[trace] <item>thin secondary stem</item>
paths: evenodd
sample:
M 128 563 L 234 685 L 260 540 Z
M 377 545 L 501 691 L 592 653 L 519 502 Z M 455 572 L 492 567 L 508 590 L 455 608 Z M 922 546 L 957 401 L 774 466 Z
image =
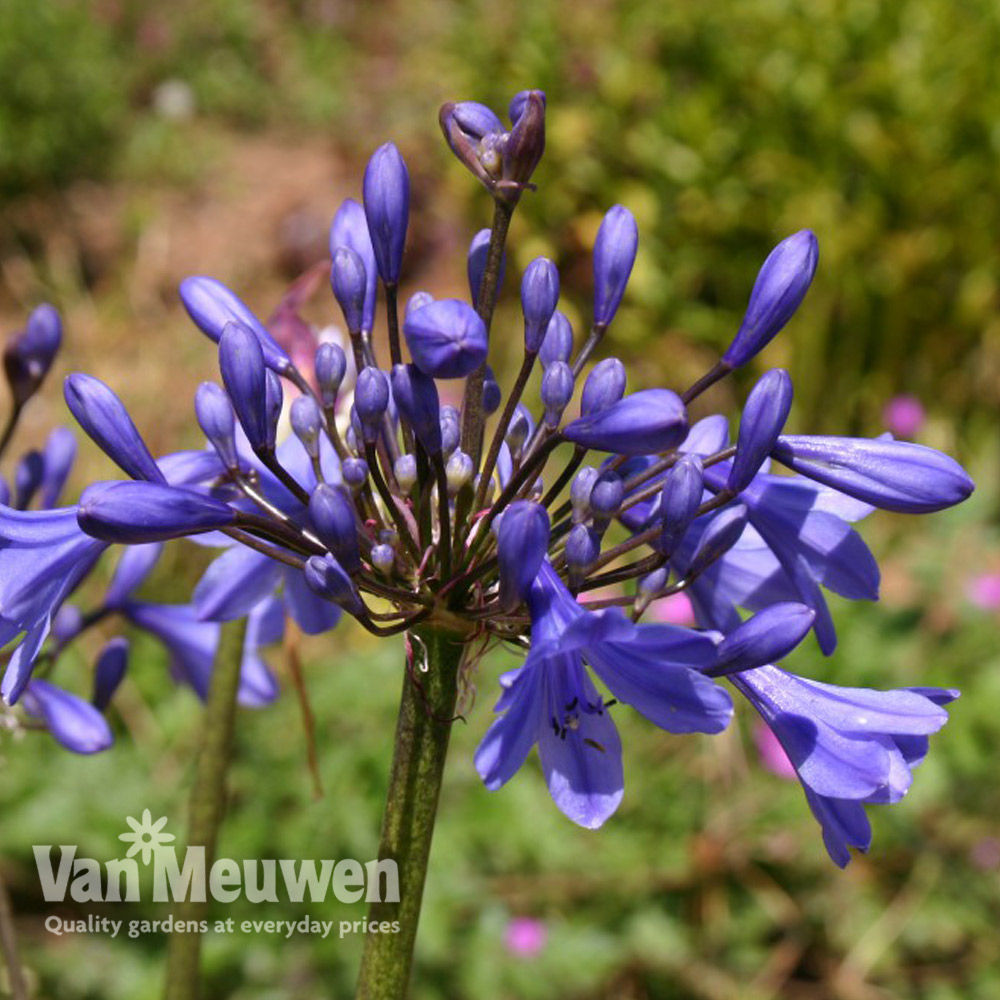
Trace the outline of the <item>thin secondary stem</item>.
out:
M 493 223 L 485 268 L 479 291 L 477 310 L 489 333 L 497 296 L 505 242 L 515 205 L 496 197 Z M 472 458 L 474 468 L 478 468 L 481 456 L 485 416 L 483 408 L 483 389 L 486 367 L 485 362 L 467 378 L 463 400 L 461 447 Z
M 368 915 L 369 926 L 387 922 L 399 931 L 366 935 L 356 994 L 357 1000 L 401 1000 L 406 996 L 438 802 L 458 692 L 458 680 L 464 647 L 464 636 L 424 626 L 408 634 L 406 665 L 378 855 L 379 861 L 396 861 L 399 884 L 398 899 L 372 902 Z
M 188 847 L 204 847 L 206 869 L 212 865 L 226 802 L 226 778 L 232 754 L 233 733 L 246 624 L 244 619 L 223 626 L 222 635 L 211 678 L 202 724 L 202 740 L 197 759 L 194 781 L 190 792 Z M 165 1000 L 197 1000 L 200 994 L 200 970 L 201 936 L 198 932 L 177 932 L 169 936 Z M 177 921 L 202 921 L 206 919 L 208 902 L 185 899 L 176 904 L 174 916 Z
M 22 407 L 15 405 L 12 408 L 2 432 L 0 435 L 0 456 L 1 458 L 8 446 L 19 421 Z
M 532 371 L 537 354 L 526 351 L 521 366 L 499 422 L 496 428 L 487 457 L 482 469 L 479 486 L 476 493 L 473 509 L 482 509 L 489 481 L 492 476 L 505 435 Z

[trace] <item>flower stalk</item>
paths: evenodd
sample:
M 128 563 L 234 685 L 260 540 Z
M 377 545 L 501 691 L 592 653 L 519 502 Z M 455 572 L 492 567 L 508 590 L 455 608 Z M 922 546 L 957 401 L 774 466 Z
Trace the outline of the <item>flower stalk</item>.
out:
M 225 626 L 211 680 L 203 718 L 203 735 L 197 758 L 194 781 L 190 792 L 188 846 L 204 846 L 206 869 L 213 863 L 219 832 L 225 809 L 227 775 L 232 756 L 233 731 L 246 625 L 245 619 Z M 198 932 L 171 934 L 168 947 L 165 1000 L 197 1000 L 200 994 L 200 963 L 202 939 Z M 177 904 L 174 916 L 177 921 L 200 921 L 204 919 L 208 903 L 184 899 Z
M 396 860 L 399 876 L 399 902 L 373 902 L 368 913 L 369 924 L 398 921 L 398 933 L 367 934 L 356 992 L 357 1000 L 398 1000 L 406 995 L 441 785 L 457 699 L 465 636 L 426 625 L 407 634 L 407 667 L 404 677 L 378 855 L 380 860 Z

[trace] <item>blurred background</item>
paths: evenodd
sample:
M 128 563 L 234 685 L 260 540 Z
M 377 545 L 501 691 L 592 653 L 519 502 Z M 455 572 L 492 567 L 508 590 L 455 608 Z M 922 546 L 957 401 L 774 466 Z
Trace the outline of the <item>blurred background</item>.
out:
M 632 385 L 684 387 L 710 365 L 735 332 L 759 263 L 780 237 L 809 226 L 820 239 L 820 271 L 798 316 L 749 371 L 713 391 L 703 406 L 730 410 L 764 368 L 789 367 L 797 390 L 791 425 L 799 432 L 893 433 L 947 450 L 970 468 L 980 488 L 962 508 L 920 520 L 877 514 L 862 529 L 884 568 L 879 606 L 833 604 L 842 644 L 830 660 L 808 643 L 787 661 L 792 671 L 845 684 L 958 686 L 964 691 L 904 804 L 871 809 L 876 843 L 843 874 L 830 863 L 797 783 L 788 781 L 748 713 L 723 737 L 673 738 L 621 712 L 627 781 L 623 807 L 599 834 L 577 830 L 552 807 L 534 761 L 501 793 L 483 791 L 470 758 L 489 721 L 502 654 L 481 665 L 476 708 L 456 727 L 420 938 L 415 998 L 496 998 L 992 998 L 1000 995 L 1000 721 L 1000 544 L 997 415 L 1000 393 L 999 7 L 985 0 L 792 0 L 698 1 L 271 0 L 4 0 L 0 5 L 0 334 L 17 330 L 37 302 L 53 301 L 65 316 L 65 348 L 46 388 L 27 411 L 17 444 L 26 448 L 67 417 L 57 383 L 73 369 L 95 372 L 123 397 L 155 453 L 199 444 L 190 400 L 197 382 L 215 375 L 215 353 L 182 313 L 175 288 L 188 273 L 223 279 L 265 317 L 300 273 L 325 255 L 328 223 L 343 197 L 358 196 L 366 157 L 391 138 L 409 162 L 414 197 L 403 289 L 464 296 L 467 241 L 490 220 L 489 198 L 444 147 L 435 116 L 443 100 L 479 100 L 503 112 L 513 92 L 535 86 L 548 92 L 548 149 L 513 226 L 494 366 L 514 365 L 519 329 L 515 279 L 534 256 L 550 255 L 563 273 L 563 306 L 580 330 L 589 312 L 591 246 L 604 210 L 623 202 L 640 221 L 640 253 L 626 299 L 605 346 L 627 361 Z M 149 808 L 181 836 L 200 707 L 189 691 L 172 687 L 161 651 L 140 641 L 116 715 L 117 748 L 95 758 L 74 758 L 37 733 L 17 742 L 0 732 L 0 865 L 13 897 L 21 945 L 39 996 L 62 1000 L 155 997 L 159 990 L 165 939 L 49 936 L 30 845 L 75 841 L 82 856 L 115 857 L 125 817 Z M 319 641 L 293 639 L 270 658 L 287 688 L 286 656 L 302 655 L 316 719 L 322 797 L 316 797 L 294 692 L 263 712 L 240 714 L 232 803 L 220 857 L 373 858 L 403 651 L 346 627 Z M 359 943 L 234 934 L 207 940 L 207 998 L 348 997 Z M 177 545 L 146 589 L 159 600 L 185 600 L 204 563 L 203 553 Z M 217 908 L 219 918 L 361 919 L 359 906 L 238 904 Z M 60 915 L 164 918 L 155 904 L 86 905 Z M 82 647 L 59 680 L 84 690 L 92 647 Z M 82 445 L 78 485 L 111 469 L 91 445 Z M 306 310 L 318 326 L 337 321 L 333 297 L 321 292 Z

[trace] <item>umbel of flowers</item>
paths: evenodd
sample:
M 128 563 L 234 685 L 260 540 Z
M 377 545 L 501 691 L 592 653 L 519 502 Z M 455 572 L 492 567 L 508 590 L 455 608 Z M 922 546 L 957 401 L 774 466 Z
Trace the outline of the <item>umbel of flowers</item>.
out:
M 593 298 L 589 330 L 575 332 L 559 307 L 560 275 L 552 260 L 534 259 L 520 277 L 521 330 L 522 362 L 511 384 L 501 386 L 489 365 L 494 309 L 502 285 L 507 228 L 543 154 L 545 95 L 527 90 L 511 101 L 509 129 L 491 109 L 471 102 L 444 105 L 439 118 L 447 143 L 493 197 L 494 223 L 470 241 L 468 301 L 411 289 L 399 308 L 410 203 L 408 168 L 391 142 L 375 150 L 364 174 L 361 202 L 344 201 L 330 228 L 330 280 L 348 334 L 342 345 L 327 340 L 303 364 L 231 290 L 209 277 L 188 277 L 179 291 L 194 324 L 217 344 L 220 382 L 202 384 L 193 403 L 206 449 L 153 458 L 114 390 L 90 375 L 69 375 L 65 399 L 80 426 L 129 478 L 89 486 L 76 506 L 55 508 L 51 490 L 33 511 L 27 491 L 0 512 L 0 628 L 15 645 L 2 684 L 7 704 L 29 699 L 58 737 L 62 710 L 48 681 L 31 680 L 35 667 L 49 668 L 66 638 L 59 624 L 66 600 L 108 547 L 123 550 L 108 598 L 78 629 L 113 610 L 164 638 L 182 678 L 204 695 L 218 623 L 249 615 L 252 625 L 243 679 L 245 700 L 261 704 L 274 695 L 273 682 L 253 650 L 279 633 L 286 611 L 307 633 L 325 632 L 345 612 L 376 636 L 408 633 L 406 674 L 383 846 L 425 865 L 450 720 L 485 638 L 524 649 L 524 663 L 503 677 L 495 713 L 474 763 L 490 791 L 510 781 L 536 745 L 553 802 L 574 823 L 597 828 L 614 813 L 623 796 L 622 751 L 614 719 L 627 705 L 669 733 L 718 733 L 732 720 L 732 691 L 746 699 L 776 735 L 795 767 L 832 859 L 842 866 L 872 838 L 864 806 L 901 799 L 957 691 L 924 688 L 883 691 L 840 687 L 796 676 L 774 665 L 811 632 L 827 655 L 837 642 L 823 590 L 851 599 L 877 599 L 879 568 L 852 524 L 878 508 L 916 514 L 939 510 L 968 498 L 974 485 L 958 463 L 929 447 L 893 440 L 791 434 L 792 381 L 783 369 L 768 370 L 751 389 L 734 429 L 721 413 L 690 423 L 687 406 L 719 380 L 756 357 L 790 320 L 809 289 L 819 259 L 816 237 L 806 229 L 781 240 L 761 266 L 742 323 L 718 363 L 691 387 L 628 387 L 626 367 L 604 347 L 635 261 L 639 232 L 628 208 L 614 205 L 604 217 L 593 250 Z M 131 598 L 165 540 L 185 535 L 221 549 L 184 608 L 146 607 Z M 698 629 L 643 622 L 652 601 L 683 591 L 691 597 Z M 376 313 L 383 315 L 389 356 L 376 353 Z M 418 912 L 423 870 L 411 888 Z M 293 433 L 278 440 L 283 411 Z M 417 792 L 404 782 L 419 772 Z

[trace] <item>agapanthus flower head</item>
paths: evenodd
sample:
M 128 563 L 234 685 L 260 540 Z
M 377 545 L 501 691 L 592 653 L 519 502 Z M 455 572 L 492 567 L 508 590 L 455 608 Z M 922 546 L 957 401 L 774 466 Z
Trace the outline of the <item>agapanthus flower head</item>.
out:
M 828 655 L 837 641 L 825 589 L 851 600 L 877 598 L 879 568 L 853 525 L 878 506 L 911 513 L 940 509 L 968 497 L 973 483 L 953 459 L 902 441 L 785 435 L 792 394 L 788 373 L 771 370 L 749 392 L 733 446 L 726 414 L 711 414 L 689 427 L 688 406 L 712 384 L 762 350 L 796 311 L 816 271 L 816 239 L 806 229 L 778 245 L 760 270 L 739 332 L 720 362 L 680 394 L 664 386 L 626 393 L 626 367 L 618 358 L 595 356 L 620 305 L 636 258 L 639 231 L 631 212 L 617 205 L 604 216 L 594 247 L 594 324 L 580 346 L 559 303 L 559 273 L 544 257 L 528 265 L 520 289 L 525 351 L 510 385 L 489 366 L 490 339 L 521 344 L 522 326 L 499 332 L 510 311 L 496 308 L 509 223 L 544 149 L 545 95 L 527 90 L 510 102 L 511 128 L 480 103 L 447 104 L 440 119 L 450 147 L 492 193 L 496 222 L 473 240 L 467 264 L 472 303 L 399 288 L 408 226 L 409 178 L 401 156 L 390 142 L 377 149 L 364 175 L 364 205 L 345 201 L 331 226 L 331 284 L 347 321 L 350 351 L 319 340 L 298 309 L 324 281 L 324 265 L 311 269 L 282 299 L 268 331 L 236 295 L 210 278 L 187 279 L 181 295 L 196 324 L 218 342 L 223 385 L 199 388 L 195 411 L 211 447 L 154 459 L 112 390 L 88 376 L 71 376 L 66 397 L 85 430 L 136 481 L 98 484 L 64 511 L 0 509 L 0 639 L 12 646 L 1 689 L 9 704 L 26 690 L 39 657 L 56 656 L 90 621 L 65 603 L 112 542 L 126 546 L 97 616 L 115 614 L 157 638 L 170 652 L 174 675 L 205 697 L 223 622 L 247 616 L 239 696 L 243 704 L 266 705 L 278 692 L 257 647 L 281 638 L 287 613 L 307 635 L 326 632 L 347 613 L 374 636 L 410 633 L 408 676 L 426 697 L 443 666 L 435 642 L 480 649 L 498 641 L 529 650 L 521 666 L 504 677 L 496 717 L 476 754 L 476 767 L 490 790 L 505 784 L 536 745 L 552 798 L 570 820 L 592 829 L 613 814 L 623 796 L 622 750 L 613 717 L 624 702 L 670 733 L 718 733 L 732 718 L 728 682 L 748 697 L 789 753 L 836 862 L 869 842 L 864 803 L 898 800 L 954 692 L 927 689 L 877 693 L 809 682 L 773 666 L 812 631 Z M 185 605 L 157 605 L 135 596 L 159 555 L 159 540 L 185 535 L 221 549 Z M 63 440 L 16 463 L 14 503 L 55 502 L 73 453 Z M 95 703 L 104 706 L 125 667 L 121 642 L 100 655 Z M 49 727 L 92 716 L 41 687 L 55 709 Z M 387 360 L 374 325 L 376 274 L 385 285 Z M 683 602 L 683 622 L 649 624 L 669 602 Z M 456 705 L 426 706 L 433 725 L 446 725 Z M 470 654 L 454 667 L 466 688 L 475 665 Z M 579 418 L 565 415 L 577 386 L 582 386 Z M 276 332 L 309 345 L 289 354 Z M 292 432 L 281 440 L 285 398 Z M 772 459 L 793 473 L 771 474 Z

